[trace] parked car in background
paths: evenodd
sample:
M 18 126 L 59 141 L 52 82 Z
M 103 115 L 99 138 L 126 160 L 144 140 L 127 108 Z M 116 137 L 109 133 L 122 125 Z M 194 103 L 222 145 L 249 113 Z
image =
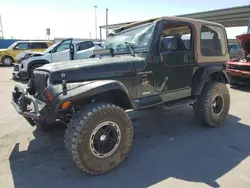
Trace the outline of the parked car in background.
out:
M 229 49 L 230 59 L 238 58 L 242 56 L 243 55 L 242 50 L 240 44 L 233 43 L 229 43 Z
M 36 52 L 26 52 L 22 54 L 19 54 L 19 57 L 17 63 L 14 67 L 13 73 L 13 78 L 25 79 L 29 79 L 30 78 L 32 74 L 34 69 L 49 63 L 64 61 L 74 60 L 79 59 L 86 59 L 92 56 L 93 54 L 93 50 L 103 49 L 100 45 L 96 45 L 91 41 L 75 41 L 74 42 L 72 38 L 69 38 L 57 43 L 53 45 L 42 53 Z
M 236 37 L 241 45 L 242 51 L 243 56 L 242 57 L 230 60 L 227 64 L 227 70 L 230 80 L 230 84 L 233 85 L 237 85 L 240 83 L 245 83 L 250 84 L 250 32 L 249 34 L 245 34 L 237 36 Z
M 9 66 L 13 64 L 17 60 L 16 57 L 18 54 L 27 51 L 34 51 L 41 52 L 43 51 L 52 45 L 53 45 L 53 42 L 51 41 L 17 41 L 11 45 L 6 49 L 0 49 L 0 59 L 2 64 L 6 66 Z

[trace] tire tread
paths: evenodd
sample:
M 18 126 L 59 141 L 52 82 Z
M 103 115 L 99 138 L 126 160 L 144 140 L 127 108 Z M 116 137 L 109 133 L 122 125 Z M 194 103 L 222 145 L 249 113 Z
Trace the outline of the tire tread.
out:
M 91 115 L 99 110 L 105 109 L 106 108 L 109 110 L 113 110 L 114 113 L 115 111 L 114 109 L 122 110 L 123 111 L 120 107 L 113 104 L 99 103 L 95 104 L 91 104 L 79 110 L 71 120 L 69 124 L 67 129 L 66 129 L 64 138 L 65 146 L 71 157 L 78 167 L 86 173 L 96 175 L 105 173 L 110 171 L 121 163 L 124 160 L 120 160 L 119 164 L 114 167 L 101 172 L 95 172 L 88 170 L 84 164 L 82 163 L 78 157 L 77 144 L 77 139 L 79 135 L 84 133 L 87 129 L 87 122 L 92 118 Z M 130 149 L 132 144 L 133 136 L 133 134 L 128 134 L 131 135 L 129 138 L 129 151 Z M 130 119 L 126 113 L 124 112 L 123 114 L 125 119 Z M 133 122 L 129 121 L 128 122 L 131 126 L 132 127 L 132 123 Z M 133 131 L 132 129 L 129 131 Z

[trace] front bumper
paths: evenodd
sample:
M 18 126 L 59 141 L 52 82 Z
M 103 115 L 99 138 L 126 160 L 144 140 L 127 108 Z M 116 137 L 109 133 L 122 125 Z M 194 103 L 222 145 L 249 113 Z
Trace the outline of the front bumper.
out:
M 227 73 L 230 80 L 230 83 L 234 84 L 235 83 L 241 83 L 250 84 L 250 72 L 246 71 L 243 71 L 231 69 L 227 69 Z
M 37 99 L 33 96 L 28 94 L 25 84 L 20 84 L 16 85 L 13 92 L 12 93 L 12 104 L 18 113 L 23 116 L 27 118 L 36 119 L 34 120 L 39 120 L 43 119 L 40 112 L 45 108 L 46 104 L 43 102 Z
M 20 71 L 15 71 L 15 69 L 12 73 L 12 77 L 18 79 L 29 79 L 29 77 L 28 72 Z

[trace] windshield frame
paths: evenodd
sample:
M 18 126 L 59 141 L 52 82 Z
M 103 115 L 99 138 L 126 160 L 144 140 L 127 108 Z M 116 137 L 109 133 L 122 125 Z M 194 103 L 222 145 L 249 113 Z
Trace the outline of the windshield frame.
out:
M 120 32 L 114 33 L 114 36 L 111 38 L 106 39 L 105 44 L 104 42 L 103 47 L 106 49 L 110 49 L 106 45 L 110 44 L 116 41 L 115 38 L 116 37 L 122 37 L 126 38 L 127 36 L 123 34 L 131 32 L 140 28 L 145 28 L 141 30 L 138 33 L 133 36 L 132 40 L 117 40 L 117 43 L 124 44 L 122 45 L 126 46 L 118 50 L 115 47 L 114 52 L 114 54 L 121 53 L 130 53 L 130 51 L 128 47 L 125 43 L 126 42 L 130 43 L 130 44 L 134 52 L 138 53 L 139 52 L 146 52 L 148 51 L 152 41 L 152 37 L 153 39 L 156 24 L 156 21 L 146 23 L 124 30 Z M 147 29 L 152 29 L 150 38 L 145 46 L 133 46 L 133 43 L 131 43 L 133 41 L 144 34 Z M 138 34 L 139 34 L 137 37 L 135 36 Z
M 43 53 L 50 53 L 51 51 L 52 50 L 61 43 L 59 42 L 54 44 L 53 45 L 46 49 Z
M 13 50 L 16 45 L 20 43 L 21 42 L 15 42 L 11 44 L 7 49 L 9 50 Z

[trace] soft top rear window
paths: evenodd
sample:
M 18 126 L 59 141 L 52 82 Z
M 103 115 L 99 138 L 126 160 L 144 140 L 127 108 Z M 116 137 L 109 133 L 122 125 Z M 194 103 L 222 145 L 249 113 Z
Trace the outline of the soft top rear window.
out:
M 200 50 L 202 55 L 205 56 L 224 56 L 226 53 L 226 41 L 224 31 L 222 27 L 213 25 L 204 25 L 201 27 L 200 40 Z

